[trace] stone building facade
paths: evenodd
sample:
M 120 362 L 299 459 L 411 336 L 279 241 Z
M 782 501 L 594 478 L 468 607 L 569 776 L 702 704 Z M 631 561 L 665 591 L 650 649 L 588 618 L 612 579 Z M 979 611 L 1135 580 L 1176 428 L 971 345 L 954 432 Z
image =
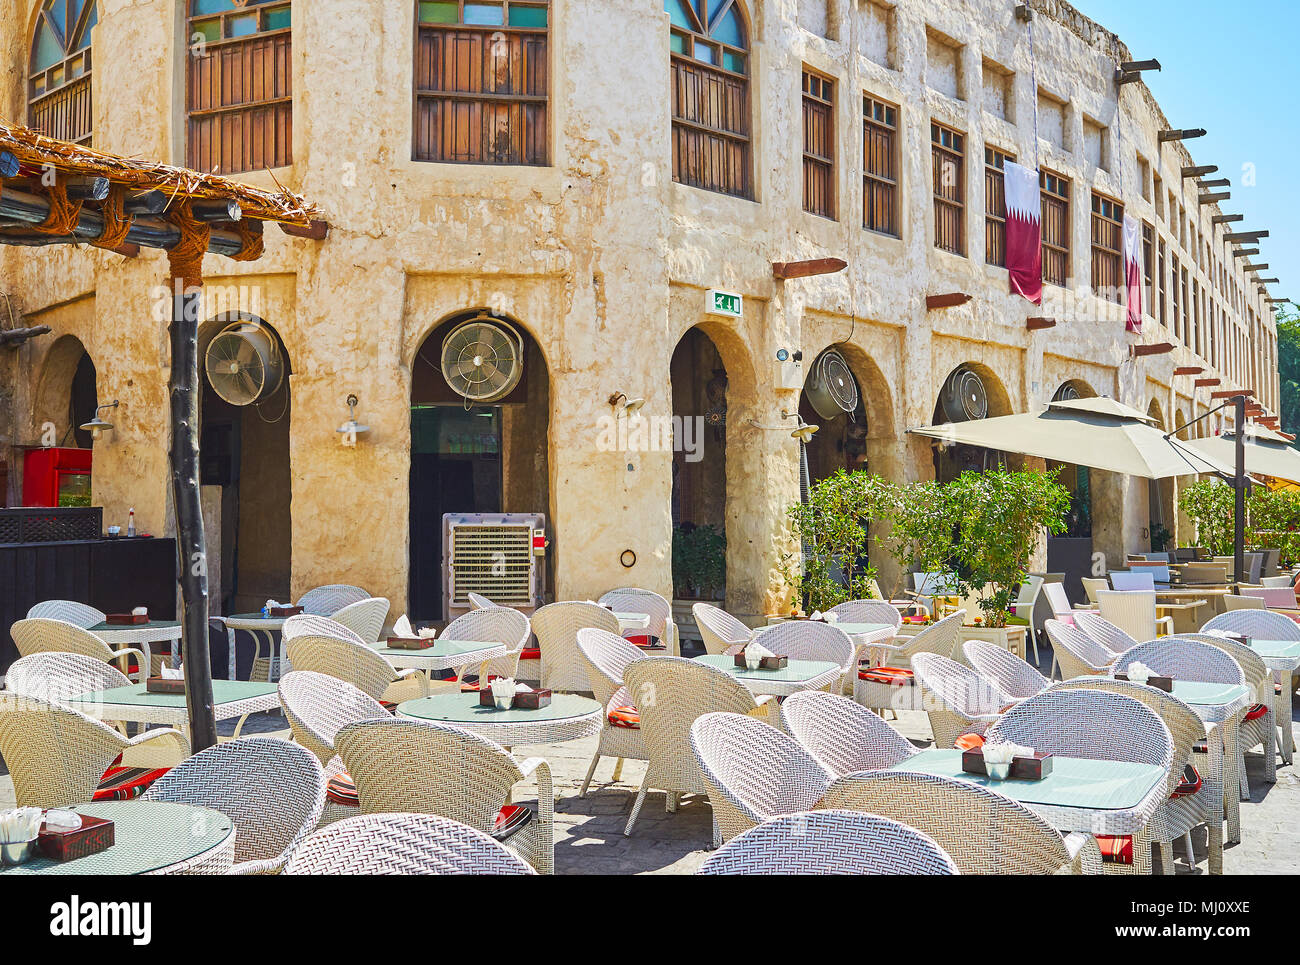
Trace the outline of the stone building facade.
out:
M 799 498 L 798 380 L 777 353 L 801 353 L 804 368 L 831 344 L 843 351 L 862 393 L 859 428 L 826 427 L 815 465 L 858 464 L 897 480 L 932 478 L 938 464 L 930 444 L 904 431 L 932 421 L 946 379 L 963 366 L 983 379 L 991 415 L 1039 409 L 1065 384 L 1146 410 L 1169 430 L 1208 410 L 1211 392 L 1176 367 L 1250 389 L 1269 411 L 1278 408 L 1275 324 L 1259 287 L 1183 169 L 1196 163 L 1183 143 L 1158 133 L 1214 118 L 1166 118 L 1141 81 L 1116 86 L 1116 64 L 1160 51 L 1135 51 L 1060 0 L 1029 0 L 1030 23 L 1011 0 L 511 0 L 507 3 L 323 0 L 234 4 L 219 0 L 95 0 L 88 59 L 66 27 L 61 51 L 35 50 L 47 18 L 82 19 L 85 0 L 7 0 L 0 24 L 0 115 L 36 119 L 113 153 L 215 168 L 261 186 L 286 185 L 319 203 L 332 229 L 324 242 L 267 232 L 267 256 L 250 266 L 209 258 L 203 338 L 229 318 L 255 316 L 275 331 L 291 372 L 277 396 L 242 413 L 205 406 L 205 416 L 239 428 L 203 445 L 217 478 L 234 458 L 239 482 L 208 494 L 227 581 L 237 552 L 239 605 L 329 582 L 358 583 L 408 609 L 412 561 L 438 532 L 411 517 L 448 508 L 447 451 L 434 451 L 433 475 L 413 486 L 424 404 L 453 419 L 436 361 L 447 322 L 487 310 L 518 328 L 526 344 L 523 394 L 490 414 L 500 477 L 461 498 L 491 509 L 546 514 L 552 596 L 579 600 L 628 583 L 671 592 L 673 526 L 685 522 L 726 530 L 726 606 L 751 621 L 783 606 L 784 509 Z M 168 532 L 166 347 L 162 255 L 0 248 L 0 284 L 21 323 L 54 329 L 1 361 L 0 439 L 11 459 L 10 498 L 17 492 L 21 447 L 90 416 L 69 404 L 82 353 L 92 361 L 99 402 L 117 400 L 112 431 L 94 442 L 93 501 L 115 522 L 132 506 L 142 531 Z M 1064 285 L 1047 284 L 1042 308 L 1011 294 L 997 252 L 999 157 L 1042 167 L 1068 195 L 1056 240 Z M 1092 473 L 1094 546 L 1116 556 L 1147 544 L 1156 500 L 1172 530 L 1173 487 Z M 1113 258 L 1103 219 L 1116 201 L 1147 226 L 1150 267 L 1142 334 L 1125 333 L 1124 307 L 1094 293 L 1095 261 Z M 679 418 L 676 453 L 652 432 L 619 436 L 617 394 L 644 401 L 642 420 Z M 772 263 L 843 258 L 841 271 L 780 281 Z M 350 393 L 369 430 L 353 448 L 339 445 Z M 710 289 L 743 296 L 739 319 L 705 311 Z M 86 88 L 72 122 L 47 106 L 74 83 Z M 927 311 L 926 295 L 969 293 L 958 306 Z M 1132 358 L 1132 345 L 1173 342 L 1172 353 Z M 1055 327 L 1030 331 L 1028 316 L 1055 318 Z M 698 452 L 680 451 L 699 418 Z M 487 92 L 464 77 L 493 76 Z M 236 72 L 215 87 L 208 72 Z

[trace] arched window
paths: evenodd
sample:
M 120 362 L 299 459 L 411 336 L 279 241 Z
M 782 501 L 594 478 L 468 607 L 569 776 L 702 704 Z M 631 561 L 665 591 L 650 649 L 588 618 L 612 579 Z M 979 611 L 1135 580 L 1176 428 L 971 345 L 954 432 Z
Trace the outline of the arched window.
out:
M 423 161 L 542 166 L 549 164 L 549 0 L 417 0 L 417 39 L 415 47 L 413 160 Z
M 292 163 L 292 126 L 291 3 L 286 0 L 187 0 L 189 15 L 187 25 L 189 48 L 187 86 L 188 122 L 187 165 L 196 170 L 226 174 L 284 166 Z
M 673 179 L 683 184 L 752 199 L 751 165 L 748 31 L 737 0 L 663 0 L 671 21 Z
M 91 30 L 97 22 L 96 0 L 43 0 L 37 19 L 32 41 L 29 65 L 29 126 L 54 138 L 90 145 L 93 125 L 91 90 Z

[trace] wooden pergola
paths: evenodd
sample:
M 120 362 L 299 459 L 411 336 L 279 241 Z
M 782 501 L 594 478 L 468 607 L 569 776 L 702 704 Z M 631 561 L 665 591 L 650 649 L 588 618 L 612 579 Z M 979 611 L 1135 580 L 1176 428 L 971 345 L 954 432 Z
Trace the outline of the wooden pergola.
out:
M 328 235 L 328 225 L 319 219 L 316 207 L 289 190 L 263 190 L 222 177 L 148 161 L 118 157 L 44 136 L 27 128 L 0 122 L 0 244 L 33 247 L 64 244 L 94 246 L 132 258 L 144 247 L 167 251 L 173 307 L 170 325 L 170 476 L 177 523 L 177 543 L 182 605 L 183 658 L 192 747 L 197 751 L 217 743 L 209 651 L 207 557 L 201 512 L 198 467 L 198 368 L 197 335 L 204 255 L 211 253 L 239 261 L 255 261 L 262 256 L 265 223 L 276 222 L 287 235 L 322 240 Z

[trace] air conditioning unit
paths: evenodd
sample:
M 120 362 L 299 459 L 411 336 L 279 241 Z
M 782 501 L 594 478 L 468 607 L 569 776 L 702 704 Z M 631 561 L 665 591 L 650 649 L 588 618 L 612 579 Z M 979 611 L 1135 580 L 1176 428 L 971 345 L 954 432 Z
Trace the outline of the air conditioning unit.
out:
M 516 608 L 527 613 L 543 605 L 545 589 L 545 556 L 547 545 L 544 514 L 445 514 L 443 519 L 443 614 L 448 621 L 472 609 L 467 595 L 471 592 L 479 594 L 499 605 Z

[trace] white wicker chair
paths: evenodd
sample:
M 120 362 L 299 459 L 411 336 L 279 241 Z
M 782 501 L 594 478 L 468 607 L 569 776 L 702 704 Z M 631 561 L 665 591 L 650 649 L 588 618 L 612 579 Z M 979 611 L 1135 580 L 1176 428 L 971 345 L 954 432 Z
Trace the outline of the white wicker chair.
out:
M 865 707 L 875 710 L 887 708 L 909 708 L 916 705 L 915 682 L 911 662 L 914 656 L 921 653 L 935 653 L 951 658 L 956 649 L 965 616 L 965 610 L 958 610 L 918 633 L 898 646 L 879 644 L 872 644 L 868 649 L 873 664 L 870 670 L 859 670 L 854 685 L 854 699 Z M 883 666 L 903 673 L 889 675 L 893 682 L 885 682 L 863 675 L 877 673 Z
M 484 609 L 499 606 L 485 596 L 469 590 L 467 597 L 472 609 Z
M 1020 700 L 1036 695 L 1049 687 L 1051 682 L 1033 666 L 1002 647 L 987 641 L 971 639 L 962 644 L 962 654 L 979 675 L 999 689 L 1011 699 Z
M 1254 638 L 1274 640 L 1300 640 L 1300 624 L 1285 615 L 1265 610 L 1235 610 L 1216 615 L 1204 624 L 1201 629 L 1203 633 L 1213 630 L 1224 630 Z
M 857 666 L 858 649 L 846 632 L 831 624 L 814 621 L 786 621 L 755 633 L 752 640 L 774 653 L 795 660 L 837 663 L 841 669 L 841 676 L 830 689 L 835 693 L 842 693 L 845 679 L 854 679 L 856 675 L 848 676 Z
M 337 732 L 346 725 L 372 719 L 389 719 L 392 715 L 375 699 L 346 681 L 330 675 L 313 671 L 295 670 L 285 675 L 278 683 L 278 694 L 294 740 L 314 754 L 330 776 L 339 770 L 334 741 Z
M 889 624 L 897 631 L 901 626 L 901 614 L 896 606 L 881 599 L 860 599 L 848 601 L 838 604 L 826 611 L 828 615 L 834 615 L 839 622 Z
M 285 875 L 529 875 L 537 872 L 520 857 L 483 832 L 456 821 L 436 815 L 420 814 L 381 814 L 352 817 L 315 832 L 295 851 L 284 871 Z
M 1185 634 L 1183 638 L 1196 640 L 1216 647 L 1228 653 L 1243 670 L 1255 702 L 1240 722 L 1238 729 L 1238 753 L 1237 766 L 1242 800 L 1249 800 L 1249 786 L 1244 754 L 1247 749 L 1262 748 L 1266 783 L 1276 783 L 1276 755 L 1278 743 L 1273 675 L 1259 655 L 1250 647 L 1220 635 L 1230 631 L 1215 630 L 1205 634 Z
M 345 726 L 335 737 L 338 753 L 356 787 L 361 810 L 367 814 L 394 812 L 438 814 L 491 834 L 501 809 L 510 801 L 513 787 L 531 777 L 536 781 L 538 796 L 531 818 L 504 842 L 544 875 L 554 872 L 553 788 L 549 764 L 543 758 L 530 758 L 521 762 L 495 742 L 453 726 L 414 720 L 371 720 Z
M 392 703 L 427 695 L 430 689 L 429 682 L 415 670 L 410 669 L 399 671 L 371 646 L 334 636 L 306 635 L 294 638 L 286 643 L 287 656 L 295 670 L 307 670 L 330 675 L 349 682 L 375 700 Z M 451 684 L 442 689 L 451 689 Z
M 1075 611 L 1073 624 L 1089 638 L 1116 657 L 1137 645 L 1139 641 L 1116 624 L 1104 618 L 1098 613 L 1082 611 Z
M 1028 808 L 992 790 L 970 782 L 905 771 L 879 771 L 850 774 L 830 784 L 820 806 L 827 809 L 865 812 L 900 822 L 929 836 L 951 857 L 961 874 L 1054 874 L 1064 872 L 1101 873 L 1101 855 L 1093 836 L 1076 832 L 1065 836 Z
M 370 598 L 370 593 L 360 587 L 344 584 L 331 584 L 317 587 L 304 593 L 296 605 L 303 607 L 304 613 L 329 617 L 349 604 Z
M 598 744 L 580 790 L 580 797 L 586 796 L 597 765 L 603 756 L 616 757 L 612 781 L 618 783 L 624 759 L 649 760 L 633 699 L 624 686 L 623 677 L 626 667 L 634 661 L 647 658 L 642 651 L 615 632 L 586 627 L 576 633 L 577 648 L 583 659 L 595 699 L 605 708 Z
M 833 778 L 832 773 L 795 739 L 768 724 L 747 715 L 715 712 L 699 716 L 689 728 L 690 749 L 703 777 L 713 811 L 715 846 L 746 830 L 781 815 L 814 809 Z
M 60 600 L 50 600 L 33 605 L 26 614 L 27 618 L 44 618 L 64 621 L 86 629 L 104 623 L 107 617 L 105 613 L 91 606 L 74 601 Z
M 1156 612 L 1156 595 L 1154 590 L 1132 590 L 1128 591 L 1112 590 L 1098 591 L 1098 611 L 1101 617 L 1115 624 L 1137 640 L 1154 640 L 1161 625 L 1167 634 L 1173 632 L 1172 617 L 1158 618 Z
M 825 767 L 837 778 L 857 771 L 887 769 L 916 754 L 917 748 L 878 715 L 847 697 L 822 691 L 801 691 L 786 698 L 778 707 L 782 726 Z
M 390 608 L 390 602 L 385 598 L 372 597 L 349 604 L 333 613 L 329 618 L 356 634 L 363 642 L 372 643 L 378 641 Z
M 532 633 L 529 618 L 519 611 L 508 607 L 491 606 L 470 611 L 453 620 L 441 634 L 442 639 L 466 642 L 488 642 L 502 645 L 507 651 L 505 656 L 493 658 L 482 663 L 475 674 L 468 673 L 469 667 L 462 676 L 476 677 L 482 682 L 493 676 L 517 677 L 520 658 Z
M 925 709 L 929 718 L 936 748 L 951 749 L 958 737 L 967 734 L 982 735 L 989 726 L 998 719 L 1000 711 L 1013 700 L 993 684 L 968 667 L 940 654 L 922 653 L 914 656 L 912 662 L 919 688 L 920 704 L 910 709 Z
M 320 764 L 307 748 L 273 737 L 248 737 L 211 746 L 171 769 L 146 791 L 143 800 L 175 802 L 214 809 L 226 815 L 235 826 L 235 861 L 232 874 L 274 874 L 280 871 L 298 844 L 318 826 L 325 799 L 325 778 Z
M 700 716 L 712 712 L 752 713 L 760 707 L 754 696 L 741 684 L 722 670 L 683 658 L 662 656 L 633 661 L 624 670 L 625 686 L 640 714 L 640 728 L 648 755 L 647 770 L 623 833 L 630 835 L 650 788 L 665 790 L 667 811 L 675 812 L 680 794 L 706 794 L 709 790 L 690 749 L 689 728 Z
M 959 873 L 952 859 L 930 837 L 897 822 L 872 815 L 843 811 L 823 810 L 782 816 L 737 836 L 708 859 L 696 874 L 705 875 L 938 875 Z
M 628 636 L 647 636 L 658 639 L 665 648 L 668 655 L 680 656 L 680 641 L 672 615 L 671 603 L 661 595 L 648 589 L 626 587 L 608 591 L 597 602 L 615 612 L 644 613 L 650 617 L 649 627 L 644 630 L 629 631 Z
M 59 704 L 66 703 L 69 698 L 92 692 L 112 689 L 130 685 L 131 681 L 114 667 L 98 658 L 77 653 L 41 652 L 15 660 L 6 672 L 6 691 Z
M 281 632 L 284 643 L 301 636 L 316 635 L 332 636 L 358 643 L 366 643 L 361 637 L 348 627 L 329 617 L 304 613 L 287 618 L 284 623 Z
M 99 637 L 80 626 L 63 620 L 38 617 L 16 621 L 11 627 L 10 632 L 21 656 L 44 652 L 80 653 L 111 663 L 122 659 L 123 665 L 118 669 L 125 669 L 125 658 L 134 657 L 137 662 L 136 681 L 143 681 L 149 672 L 150 663 L 147 655 L 143 650 L 133 647 L 112 648 Z
M 1053 646 L 1055 661 L 1059 664 L 1064 680 L 1077 677 L 1106 675 L 1118 655 L 1096 642 L 1077 627 L 1055 620 L 1046 620 L 1044 628 Z
M 619 622 L 611 611 L 597 604 L 583 601 L 555 602 L 542 607 L 533 613 L 530 621 L 541 652 L 541 669 L 540 680 L 542 687 L 563 692 L 593 692 L 585 661 L 578 649 L 577 635 L 580 630 L 588 628 L 599 629 L 617 636 L 619 632 Z
M 717 655 L 737 646 L 743 646 L 749 639 L 752 631 L 747 625 L 717 606 L 702 602 L 692 605 L 692 613 L 707 654 Z

